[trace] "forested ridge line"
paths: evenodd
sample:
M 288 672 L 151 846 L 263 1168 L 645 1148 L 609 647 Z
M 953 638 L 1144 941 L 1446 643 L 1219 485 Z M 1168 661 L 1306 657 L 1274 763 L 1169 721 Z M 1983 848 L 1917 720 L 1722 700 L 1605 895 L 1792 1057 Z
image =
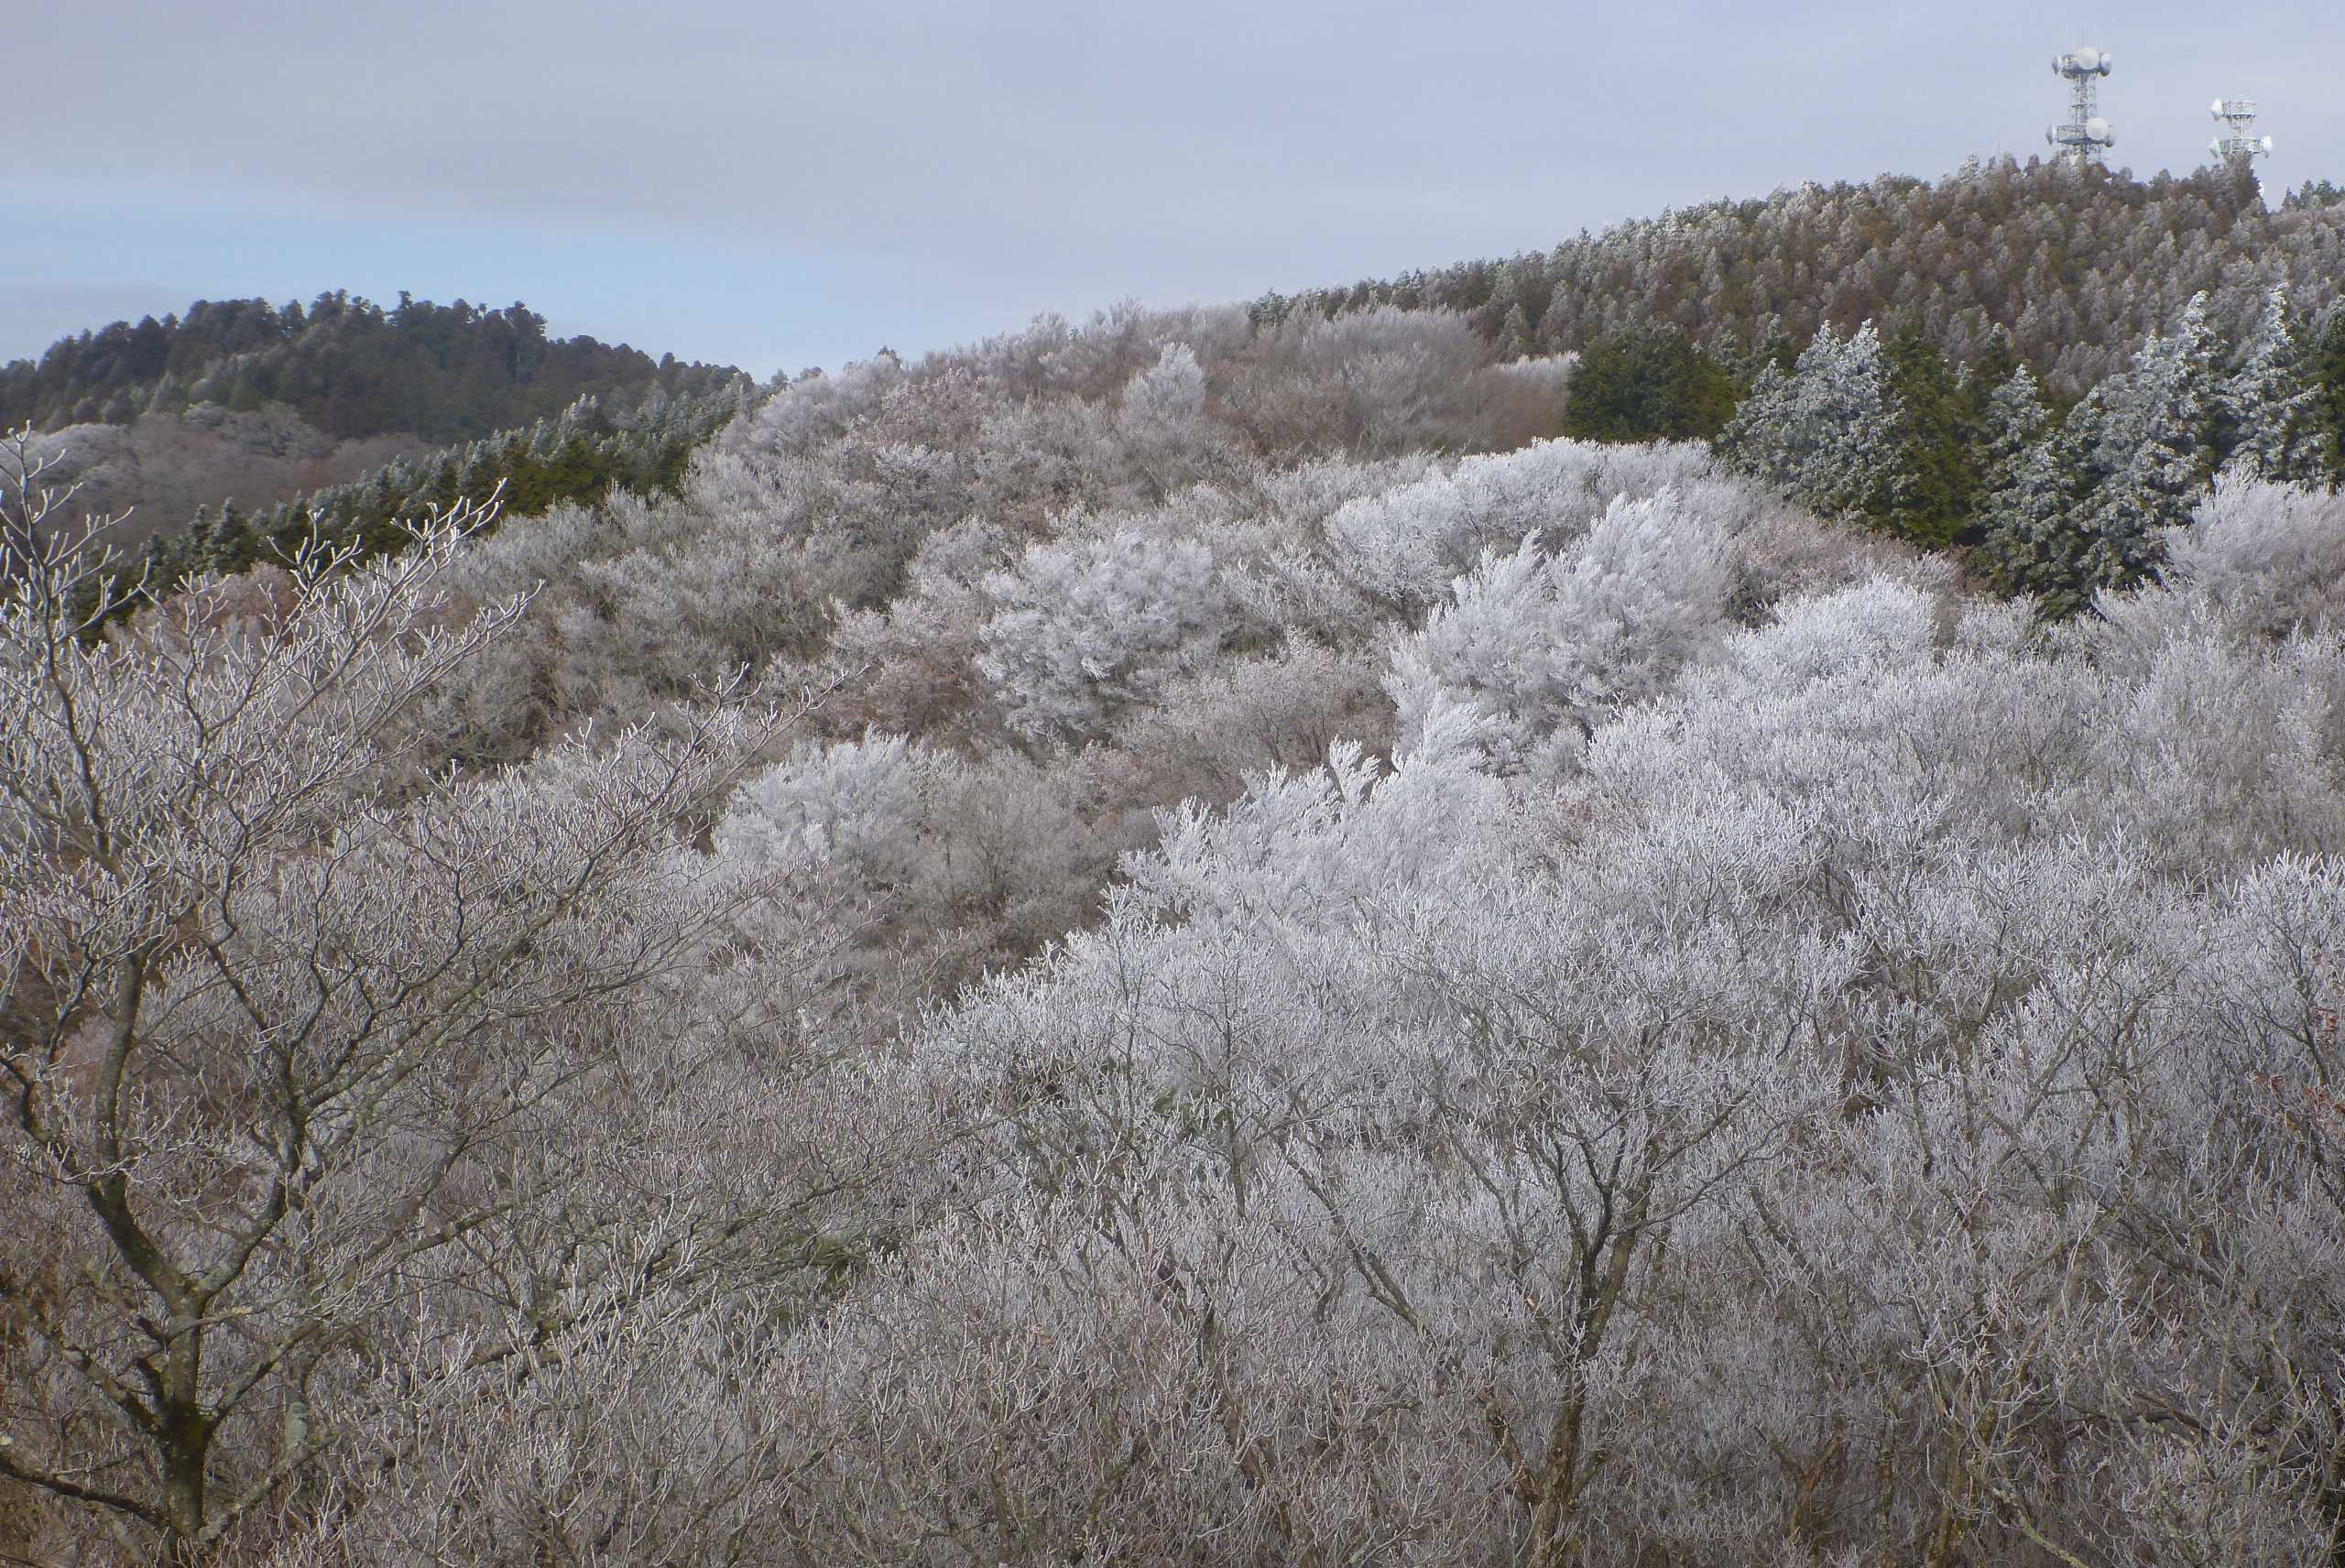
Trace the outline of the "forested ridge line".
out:
M 1805 343 L 1827 325 L 1845 337 L 1869 319 L 1886 333 L 1915 331 L 1958 362 L 1982 353 L 1998 327 L 2054 392 L 2072 397 L 2121 368 L 2133 344 L 2172 321 L 2194 294 L 2206 291 L 2215 329 L 2232 337 L 2249 331 L 2267 289 L 2285 286 L 2315 321 L 2325 316 L 2345 279 L 2345 195 L 2325 182 L 2310 183 L 2268 209 L 2249 169 L 2227 166 L 2139 180 L 2095 166 L 2005 158 L 1972 162 L 1936 181 L 1885 174 L 1866 183 L 1800 184 L 1760 199 L 1723 199 L 1577 235 L 1545 252 L 1475 261 L 1256 300 L 1257 316 L 1355 310 L 1380 303 L 1461 310 L 1506 353 L 1567 352 L 1631 327 L 1668 327 L 1724 353 L 1763 354 L 1777 343 Z
M 671 396 L 713 393 L 739 373 L 732 367 L 683 363 L 586 337 L 549 338 L 543 317 L 518 303 L 501 310 L 417 300 L 405 293 L 388 309 L 345 290 L 279 306 L 260 299 L 196 302 L 184 313 L 121 322 L 60 340 L 39 357 L 0 365 L 0 428 L 129 422 L 147 413 L 175 413 L 205 402 L 239 411 L 281 404 L 329 437 L 347 439 L 398 432 L 438 443 L 468 440 L 555 417 L 584 395 L 638 399 L 656 385 Z

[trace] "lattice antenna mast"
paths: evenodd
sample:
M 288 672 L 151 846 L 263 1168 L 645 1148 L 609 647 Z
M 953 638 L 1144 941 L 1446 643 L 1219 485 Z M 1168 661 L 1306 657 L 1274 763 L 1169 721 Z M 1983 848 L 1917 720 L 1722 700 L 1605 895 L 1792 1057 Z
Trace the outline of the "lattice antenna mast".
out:
M 2047 128 L 2046 138 L 2060 158 L 2084 163 L 2100 163 L 2102 154 L 2115 144 L 2110 123 L 2100 115 L 2097 96 L 2099 80 L 2111 73 L 2111 57 L 2108 51 L 2084 46 L 2054 59 L 2052 71 L 2067 81 L 2071 89 L 2068 121 Z
M 2252 164 L 2256 158 L 2268 156 L 2273 148 L 2273 140 L 2268 135 L 2258 138 L 2252 132 L 2259 110 L 2252 99 L 2217 99 L 2212 105 L 2211 114 L 2221 128 L 2209 145 L 2209 152 L 2220 162 Z

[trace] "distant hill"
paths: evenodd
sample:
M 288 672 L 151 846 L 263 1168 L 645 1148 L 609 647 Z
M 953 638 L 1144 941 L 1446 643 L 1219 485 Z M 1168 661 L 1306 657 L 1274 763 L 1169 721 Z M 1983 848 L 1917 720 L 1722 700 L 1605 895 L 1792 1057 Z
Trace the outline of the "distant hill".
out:
M 726 393 L 742 373 L 730 366 L 684 363 L 587 337 L 549 339 L 543 318 L 518 303 L 501 310 L 416 300 L 404 293 L 391 310 L 344 291 L 278 307 L 262 299 L 197 302 L 184 314 L 115 324 L 60 340 L 38 358 L 0 365 L 0 430 L 33 426 L 38 447 L 60 459 L 52 478 L 82 485 L 75 509 L 98 514 L 136 512 L 128 539 L 177 530 L 198 510 L 233 499 L 250 510 L 359 478 L 392 461 L 555 422 L 584 398 L 618 411 L 669 399 L 692 404 Z
M 2248 170 L 2225 168 L 2139 180 L 2099 168 L 2003 159 L 1975 163 L 1936 183 L 1886 174 L 1864 184 L 1800 185 L 1762 199 L 1710 202 L 1570 239 L 1548 252 L 1477 261 L 1255 302 L 1258 321 L 1294 312 L 1339 314 L 1380 304 L 1463 311 L 1506 352 L 1565 353 L 1635 327 L 1666 327 L 1736 353 L 1806 343 L 1826 324 L 1844 334 L 1870 318 L 1886 332 L 1916 331 L 1959 362 L 1976 358 L 2001 327 L 2055 393 L 2073 397 L 2121 368 L 2147 333 L 2165 329 L 2197 291 L 2210 293 L 2209 322 L 2230 341 L 2245 341 L 2271 285 L 2285 285 L 2298 310 L 2316 321 L 2337 302 L 2345 271 L 2345 191 L 2311 184 L 2268 209 Z
M 49 430 L 73 424 L 119 424 L 208 403 L 239 413 L 280 404 L 323 435 L 339 441 L 400 434 L 431 445 L 468 440 L 558 415 L 583 395 L 634 400 L 656 384 L 672 397 L 714 392 L 739 374 L 734 366 L 686 364 L 584 336 L 551 340 L 543 318 L 518 303 L 501 310 L 418 301 L 404 293 L 393 310 L 343 291 L 278 307 L 262 299 L 197 302 L 183 315 L 115 324 L 59 341 L 39 358 L 0 366 L 0 426 Z

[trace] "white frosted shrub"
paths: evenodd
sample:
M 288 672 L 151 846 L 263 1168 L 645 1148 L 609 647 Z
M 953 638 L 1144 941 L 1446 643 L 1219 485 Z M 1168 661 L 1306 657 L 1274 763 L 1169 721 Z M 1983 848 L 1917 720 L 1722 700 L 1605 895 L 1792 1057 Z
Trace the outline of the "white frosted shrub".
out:
M 1211 656 L 1233 624 L 1233 610 L 1210 550 L 1198 544 L 1153 538 L 1135 525 L 1124 525 L 1103 539 L 1031 545 L 1011 568 L 987 575 L 984 587 L 994 612 L 980 631 L 987 650 L 978 663 L 1015 729 L 1036 741 L 1076 741 L 1099 735 L 1124 709 L 1152 701 L 1166 681 Z
M 1206 375 L 1187 344 L 1176 343 L 1164 347 L 1157 364 L 1131 378 L 1117 410 L 1116 431 L 1123 463 L 1135 474 L 1144 493 L 1151 498 L 1163 496 L 1220 467 L 1226 446 L 1224 426 L 1205 413 Z
M 1115 409 L 1098 402 L 1035 400 L 993 409 L 985 418 L 967 455 L 964 504 L 967 511 L 1019 539 L 1031 539 L 1051 531 L 1053 517 L 1070 510 L 1109 504 L 1118 495 L 1123 474 L 1115 430 Z
M 1420 452 L 1371 461 L 1324 458 L 1265 471 L 1257 484 L 1269 506 L 1297 533 L 1323 534 L 1327 522 L 1347 503 L 1374 496 L 1415 483 L 1444 466 L 1434 454 Z
M 1848 678 L 1860 681 L 1912 668 L 1926 660 L 1936 637 L 1936 603 L 1932 595 L 1909 584 L 1876 578 L 1835 593 L 1799 599 L 1781 607 L 1772 623 L 1734 639 L 1727 653 L 1727 665 L 1755 685 L 1780 693 L 1814 681 Z
M 739 874 L 779 878 L 778 890 L 758 907 L 745 928 L 761 942 L 800 939 L 806 925 L 863 925 L 868 951 L 841 970 L 869 971 L 905 960 L 887 949 L 916 945 L 915 975 L 951 975 L 961 965 L 1025 952 L 1086 918 L 1096 885 L 1113 860 L 1067 805 L 1060 783 L 1015 754 L 964 759 L 908 737 L 873 733 L 856 742 L 801 744 L 787 761 L 742 784 L 712 833 L 716 853 Z
M 1510 555 L 1489 554 L 1454 587 L 1454 598 L 1395 647 L 1387 687 L 1399 705 L 1402 748 L 1414 745 L 1437 699 L 1467 703 L 1495 723 L 1489 741 L 1494 760 L 1508 771 L 1533 767 L 1543 754 L 1571 756 L 1604 712 L 1658 691 L 1681 662 L 1697 652 L 1722 621 L 1728 580 L 1723 540 L 1708 519 L 1679 510 L 1674 492 L 1665 490 L 1650 499 L 1616 498 L 1586 537 L 1553 554 L 1530 539 Z
M 2345 582 L 2345 495 L 2312 486 L 2270 483 L 2227 471 L 2193 512 L 2189 523 L 2166 534 L 2167 579 L 2212 601 L 2233 626 L 2266 636 L 2282 636 L 2294 627 L 2338 625 Z
M 1442 710 L 1417 751 L 1390 773 L 1354 743 L 1337 743 L 1323 766 L 1297 773 L 1275 768 L 1250 780 L 1246 793 L 1225 811 L 1214 812 L 1193 801 L 1162 816 L 1162 841 L 1154 849 L 1124 857 L 1123 876 L 1143 906 L 1189 916 L 1209 909 L 1228 916 L 1255 912 L 1297 918 L 1398 893 L 1437 871 L 1496 866 L 1506 792 L 1480 766 L 1478 720 L 1463 709 Z
M 852 862 L 869 878 L 894 880 L 909 874 L 917 855 L 912 842 L 921 809 L 917 771 L 926 760 L 925 751 L 903 736 L 873 735 L 861 741 L 829 744 L 802 743 L 788 761 L 743 784 L 714 832 L 720 854 L 784 871 Z
M 1465 317 L 1445 311 L 1410 311 L 1382 306 L 1332 317 L 1294 316 L 1255 336 L 1229 392 L 1236 416 L 1265 453 L 1282 458 L 1341 451 L 1356 457 L 1385 457 L 1467 435 L 1473 420 L 1473 374 L 1491 362 L 1492 351 Z
M 1125 439 L 1144 447 L 1160 444 L 1177 445 L 1195 438 L 1205 420 L 1205 376 L 1193 351 L 1184 343 L 1167 344 L 1154 365 L 1134 376 L 1125 388 L 1118 412 L 1118 431 Z
M 850 364 L 833 375 L 818 375 L 794 383 L 761 403 L 748 419 L 733 421 L 713 444 L 707 455 L 745 452 L 807 454 L 822 447 L 878 408 L 885 397 L 906 381 L 909 373 L 893 354 L 884 354 Z
M 1388 750 L 1392 739 L 1392 707 L 1379 683 L 1379 668 L 1366 652 L 1347 654 L 1292 637 L 1261 657 L 1228 660 L 1166 685 L 1159 703 L 1129 716 L 1117 731 L 1117 743 L 1142 762 L 1162 769 L 1152 799 L 1158 802 L 1192 797 L 1218 801 L 1236 794 L 1244 777 L 1275 767 L 1301 769 L 1314 766 L 1336 742 L 1349 738 Z
M 991 612 L 981 581 L 1003 559 L 1002 535 L 989 524 L 972 518 L 930 534 L 907 569 L 905 589 L 883 609 L 844 612 L 838 615 L 823 670 L 826 679 L 845 682 L 831 712 L 854 723 L 922 735 L 935 744 L 971 743 L 988 729 L 976 661 L 984 650 L 979 630 Z
M 2345 852 L 2345 648 L 2336 637 L 2294 638 L 2264 656 L 2204 633 L 2172 637 L 2158 649 L 2101 735 L 2107 759 L 2102 810 L 2121 809 L 2127 822 L 2175 868 L 2242 864 L 2296 846 Z
M 1507 550 L 1533 536 L 1547 550 L 1559 550 L 1587 530 L 1620 495 L 1646 496 L 1708 476 L 1708 454 L 1696 442 L 1638 447 L 1553 440 L 1517 452 L 1464 459 L 1447 472 L 1432 474 L 1400 488 L 1347 502 L 1326 522 L 1326 537 L 1337 562 L 1364 588 L 1407 608 L 1430 604 L 1485 550 Z

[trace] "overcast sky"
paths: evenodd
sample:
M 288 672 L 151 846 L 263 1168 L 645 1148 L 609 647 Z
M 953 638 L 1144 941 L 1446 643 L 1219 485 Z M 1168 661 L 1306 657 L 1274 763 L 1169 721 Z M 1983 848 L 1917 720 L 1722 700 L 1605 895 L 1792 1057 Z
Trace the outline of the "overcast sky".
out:
M 2209 4 L 1840 3 L 1284 0 L 1115 5 L 976 0 L 413 0 L 376 6 L 326 0 L 28 0 L 9 6 L 5 169 L 0 169 L 0 359 L 33 354 L 62 333 L 210 297 L 307 298 L 326 289 L 536 307 L 555 329 L 769 372 L 949 344 L 1134 296 L 1152 304 L 1239 298 L 1531 248 L 1670 205 L 1890 170 L 1936 178 L 1973 154 L 2036 152 L 2065 101 L 2049 57 L 2081 41 L 2114 51 L 2101 104 L 2120 137 L 2113 161 L 2143 173 L 2203 162 L 2216 95 L 2254 95 L 2279 148 L 2264 171 L 2271 191 L 2345 174 L 2345 27 L 2337 0 L 2271 0 L 2215 26 Z

